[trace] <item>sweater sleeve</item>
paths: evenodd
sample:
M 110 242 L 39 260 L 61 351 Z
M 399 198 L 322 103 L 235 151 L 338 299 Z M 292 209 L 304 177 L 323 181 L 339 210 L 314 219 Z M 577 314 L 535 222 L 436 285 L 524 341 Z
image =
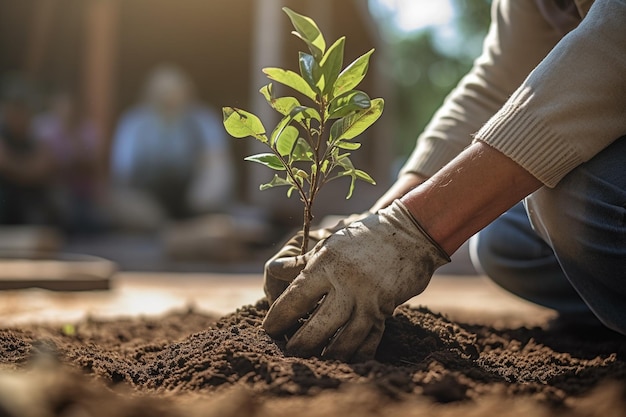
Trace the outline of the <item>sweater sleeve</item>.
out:
M 543 18 L 534 1 L 522 0 L 495 0 L 492 6 L 491 15 L 492 22 L 483 46 L 483 51 L 471 70 L 451 93 L 419 138 L 415 149 L 401 171 L 401 174 L 412 172 L 430 177 L 471 143 L 472 135 L 497 112 L 530 72 L 548 53 L 562 36 Z
M 514 160 L 547 186 L 553 187 L 572 169 L 591 158 L 618 138 L 626 134 L 626 24 L 626 0 L 596 0 L 582 23 L 562 40 L 529 76 L 503 107 L 477 134 L 475 139 L 487 143 Z

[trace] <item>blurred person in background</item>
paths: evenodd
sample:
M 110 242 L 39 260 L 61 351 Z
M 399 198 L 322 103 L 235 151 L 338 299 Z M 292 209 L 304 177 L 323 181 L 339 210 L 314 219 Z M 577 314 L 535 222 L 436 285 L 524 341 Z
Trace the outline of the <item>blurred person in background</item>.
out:
M 6 76 L 2 83 L 0 109 L 0 224 L 10 225 L 35 224 L 46 224 L 51 222 L 54 216 L 48 192 L 53 165 L 51 156 L 45 146 L 37 141 L 31 130 L 34 96 L 34 89 L 27 81 L 18 76 Z
M 51 97 L 48 111 L 36 117 L 33 124 L 33 132 L 37 140 L 49 150 L 54 168 L 54 179 L 53 198 L 58 209 L 60 225 L 67 231 L 73 233 L 87 233 L 101 230 L 104 224 L 103 216 L 98 208 L 98 203 L 102 190 L 100 178 L 101 174 L 99 163 L 101 137 L 100 133 L 93 122 L 82 114 L 75 97 L 68 91 L 59 91 Z
M 112 149 L 111 173 L 114 186 L 132 193 L 135 201 L 143 200 L 144 212 L 150 211 L 146 202 L 151 202 L 169 219 L 179 220 L 206 213 L 225 211 L 229 206 L 234 174 L 229 151 L 221 121 L 213 111 L 195 102 L 193 87 L 189 78 L 177 67 L 166 65 L 155 68 L 148 78 L 143 102 L 124 114 L 117 128 Z

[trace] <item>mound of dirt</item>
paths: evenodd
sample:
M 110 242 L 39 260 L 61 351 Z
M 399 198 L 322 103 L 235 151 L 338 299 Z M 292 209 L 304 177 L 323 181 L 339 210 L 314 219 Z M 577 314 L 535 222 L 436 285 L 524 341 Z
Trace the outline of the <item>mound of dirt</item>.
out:
M 389 321 L 375 360 L 357 364 L 293 357 L 284 352 L 285 344 L 267 337 L 260 325 L 268 306 L 264 301 L 252 306 L 246 306 L 218 320 L 192 311 L 171 314 L 163 318 L 107 321 L 88 320 L 74 325 L 30 327 L 0 330 L 0 368 L 5 370 L 0 383 L 0 415 L 19 416 L 45 414 L 27 414 L 11 390 L 11 386 L 29 387 L 40 406 L 58 416 L 77 407 L 87 416 L 173 415 L 268 416 L 287 415 L 295 410 L 303 417 L 323 415 L 451 415 L 520 415 L 617 416 L 626 415 L 626 393 L 619 381 L 626 381 L 626 338 L 609 331 L 582 329 L 578 333 L 549 331 L 537 328 L 496 329 L 486 325 L 459 323 L 423 308 L 401 307 Z

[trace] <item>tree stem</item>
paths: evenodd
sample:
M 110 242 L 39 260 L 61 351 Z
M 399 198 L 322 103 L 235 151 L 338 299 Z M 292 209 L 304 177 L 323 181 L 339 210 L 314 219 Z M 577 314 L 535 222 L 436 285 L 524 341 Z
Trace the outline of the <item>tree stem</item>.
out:
M 304 255 L 308 250 L 309 236 L 311 221 L 312 221 L 311 202 L 309 201 L 304 201 L 303 228 L 303 239 L 301 249 L 301 255 Z

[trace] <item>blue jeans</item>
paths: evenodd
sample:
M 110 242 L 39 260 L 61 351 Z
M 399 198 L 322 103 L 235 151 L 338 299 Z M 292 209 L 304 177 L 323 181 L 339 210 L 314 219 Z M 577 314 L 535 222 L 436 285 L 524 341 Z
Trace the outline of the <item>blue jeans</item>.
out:
M 552 189 L 543 187 L 512 208 L 471 239 L 470 250 L 474 265 L 502 287 L 523 298 L 566 314 L 591 311 L 605 326 L 626 335 L 626 135 L 587 162 L 574 169 Z

